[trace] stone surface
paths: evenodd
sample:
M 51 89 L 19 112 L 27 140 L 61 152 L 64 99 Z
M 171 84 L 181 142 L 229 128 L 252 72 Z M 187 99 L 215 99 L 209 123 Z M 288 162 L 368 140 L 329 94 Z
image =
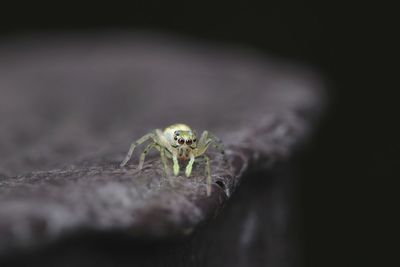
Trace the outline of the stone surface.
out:
M 110 233 L 132 240 L 151 240 L 157 242 L 190 236 L 202 225 L 218 214 L 238 188 L 244 175 L 251 172 L 270 170 L 280 162 L 285 162 L 308 137 L 324 106 L 324 91 L 319 79 L 310 71 L 263 56 L 253 51 L 228 47 L 216 47 L 163 37 L 121 34 L 110 35 L 41 37 L 3 42 L 0 46 L 0 210 L 0 255 L 6 255 L 48 244 L 54 245 L 71 236 L 99 235 Z M 187 123 L 199 132 L 206 129 L 216 134 L 225 144 L 232 169 L 223 164 L 221 157 L 211 149 L 213 185 L 211 198 L 206 196 L 205 189 L 204 164 L 195 165 L 192 177 L 163 177 L 158 153 L 150 154 L 142 171 L 137 171 L 138 151 L 125 168 L 118 167 L 131 142 L 155 128 L 162 128 L 177 121 Z

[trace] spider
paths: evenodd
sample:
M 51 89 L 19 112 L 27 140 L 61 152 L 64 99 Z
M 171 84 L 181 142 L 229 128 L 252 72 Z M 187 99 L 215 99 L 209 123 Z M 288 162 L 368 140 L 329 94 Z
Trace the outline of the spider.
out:
M 173 163 L 173 172 L 175 176 L 178 176 L 180 169 L 179 161 L 188 161 L 185 170 L 186 177 L 190 177 L 195 158 L 202 157 L 205 161 L 205 171 L 207 178 L 207 196 L 211 196 L 211 182 L 210 159 L 205 153 L 211 143 L 223 155 L 225 163 L 227 160 L 222 142 L 215 136 L 207 131 L 203 132 L 199 140 L 197 140 L 197 134 L 188 126 L 184 124 L 174 124 L 165 128 L 163 132 L 161 129 L 156 129 L 132 143 L 126 156 L 120 165 L 121 167 L 125 166 L 130 159 L 136 146 L 137 146 L 149 140 L 152 140 L 143 151 L 141 154 L 138 166 L 138 169 L 141 170 L 144 163 L 146 154 L 153 148 L 159 150 L 162 163 L 165 175 L 169 176 L 170 174 L 167 163 L 167 158 L 172 159 Z

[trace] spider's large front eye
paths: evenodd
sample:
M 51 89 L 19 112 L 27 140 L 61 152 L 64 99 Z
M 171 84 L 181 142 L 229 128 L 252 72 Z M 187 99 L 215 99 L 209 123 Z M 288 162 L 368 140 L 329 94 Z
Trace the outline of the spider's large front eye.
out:
M 185 143 L 184 139 L 180 138 L 178 141 L 178 143 L 182 145 L 183 144 Z
M 191 145 L 192 144 L 192 140 L 190 139 L 186 141 L 186 143 L 187 145 Z

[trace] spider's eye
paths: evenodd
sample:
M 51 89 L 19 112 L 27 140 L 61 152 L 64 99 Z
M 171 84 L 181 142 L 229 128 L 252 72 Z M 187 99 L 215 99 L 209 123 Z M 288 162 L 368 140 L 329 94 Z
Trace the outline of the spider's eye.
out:
M 198 139 L 193 139 L 193 142 L 196 142 L 197 140 Z
M 180 138 L 178 141 L 178 143 L 182 145 L 183 144 L 185 143 L 184 139 Z
M 192 144 L 192 140 L 190 139 L 186 141 L 186 143 L 187 145 L 191 145 Z
M 175 136 L 174 139 L 175 140 L 179 139 Z
M 174 134 L 177 136 L 179 136 L 179 131 L 175 131 Z

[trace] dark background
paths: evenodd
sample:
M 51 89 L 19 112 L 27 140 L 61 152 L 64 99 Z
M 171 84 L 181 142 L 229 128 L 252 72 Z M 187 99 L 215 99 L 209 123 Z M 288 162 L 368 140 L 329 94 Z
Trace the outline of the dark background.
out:
M 157 3 L 151 1 L 131 2 L 129 6 L 123 6 L 115 2 L 86 4 L 69 1 L 58 1 L 54 4 L 45 3 L 15 4 L 11 6 L 2 6 L 0 20 L 0 41 L 38 33 L 84 32 L 115 30 L 153 30 L 190 38 L 215 42 L 229 43 L 257 49 L 262 52 L 310 66 L 325 77 L 330 91 L 330 107 L 302 161 L 302 199 L 300 215 L 304 218 L 301 235 L 305 240 L 306 266 L 356 266 L 377 253 L 373 248 L 387 233 L 382 226 L 392 195 L 383 193 L 382 189 L 390 188 L 386 181 L 397 178 L 398 162 L 400 147 L 398 140 L 399 133 L 395 128 L 399 120 L 395 108 L 398 102 L 393 93 L 398 83 L 390 83 L 392 54 L 390 49 L 391 43 L 385 36 L 399 34 L 392 27 L 394 23 L 389 12 L 379 9 L 385 4 L 373 5 L 333 1 L 308 2 L 287 0 L 283 1 L 266 1 L 262 4 L 238 3 L 208 3 L 197 1 L 175 4 L 168 1 Z M 388 257 L 377 257 L 380 264 Z

